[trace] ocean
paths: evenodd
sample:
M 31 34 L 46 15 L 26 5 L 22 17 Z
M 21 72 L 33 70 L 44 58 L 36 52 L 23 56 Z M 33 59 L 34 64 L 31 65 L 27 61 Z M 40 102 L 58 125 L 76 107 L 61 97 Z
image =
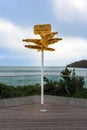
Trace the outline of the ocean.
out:
M 36 66 L 30 67 L 32 66 L 0 66 L 0 83 L 3 83 L 8 85 L 19 86 L 29 85 L 40 84 L 41 82 L 41 67 Z M 44 69 L 44 77 L 46 77 L 50 80 L 57 81 L 59 81 L 60 77 L 61 79 L 61 74 L 60 72 L 66 67 L 50 66 L 45 66 Z M 85 81 L 85 83 L 84 87 L 87 87 L 87 69 L 85 68 L 75 68 L 76 74 L 79 76 L 83 76 Z M 73 70 L 73 68 L 68 68 L 71 70 Z

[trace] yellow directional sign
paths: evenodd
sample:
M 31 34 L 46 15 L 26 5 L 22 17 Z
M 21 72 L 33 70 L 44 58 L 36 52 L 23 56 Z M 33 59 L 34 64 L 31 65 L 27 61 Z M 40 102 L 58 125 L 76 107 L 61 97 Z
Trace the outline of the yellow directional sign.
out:
M 44 50 L 49 51 L 55 51 L 55 49 L 51 48 L 44 48 Z
M 59 33 L 57 32 L 51 32 L 51 25 L 49 24 L 42 24 L 38 25 L 35 25 L 34 28 L 34 33 L 36 34 L 40 34 L 41 38 L 42 39 L 24 39 L 21 41 L 26 42 L 32 42 L 37 45 L 26 45 L 24 46 L 32 49 L 45 50 L 53 51 L 56 49 L 50 48 L 47 47 L 51 44 L 55 44 L 53 43 L 60 41 L 58 40 L 62 40 L 62 38 L 52 38 L 57 34 Z
M 21 41 L 28 42 L 39 42 L 41 40 L 39 39 L 24 39 Z
M 55 51 L 55 49 L 46 47 L 42 47 L 35 45 L 25 45 L 25 47 L 32 49 L 36 49 L 41 51 L 44 50 L 51 51 Z
M 47 42 L 48 44 L 52 44 L 61 40 L 63 39 L 61 38 L 54 38 L 47 40 Z
M 21 41 L 28 42 L 32 42 L 38 45 L 41 45 L 41 39 L 24 39 Z
M 46 50 L 43 48 L 46 48 L 48 45 L 53 44 L 56 42 L 59 42 L 57 41 L 62 40 L 62 38 L 51 38 L 47 40 L 45 39 L 24 39 L 21 41 L 28 42 L 32 42 L 37 45 L 26 45 L 30 48 L 37 49 L 40 49 L 42 48 L 42 50 Z M 39 47 L 40 47 L 41 48 L 39 48 Z
M 40 46 L 32 45 L 25 45 L 25 47 L 32 49 L 41 49 L 41 47 Z
M 51 44 L 55 44 L 53 43 L 60 41 L 58 40 L 62 40 L 62 38 L 51 38 L 53 39 L 46 40 L 42 39 L 41 42 L 42 47 L 43 46 L 47 46 Z
M 34 33 L 37 34 L 46 34 L 51 33 L 51 25 L 49 24 L 41 24 L 39 25 L 35 25 L 34 28 Z
M 52 32 L 48 34 L 43 34 L 42 33 L 41 38 L 47 40 L 53 37 L 55 37 L 53 36 L 59 33 L 57 32 Z

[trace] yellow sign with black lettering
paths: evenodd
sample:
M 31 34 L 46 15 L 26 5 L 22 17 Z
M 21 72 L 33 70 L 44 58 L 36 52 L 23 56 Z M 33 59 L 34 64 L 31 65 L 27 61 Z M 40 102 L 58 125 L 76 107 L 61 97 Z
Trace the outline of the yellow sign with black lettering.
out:
M 25 47 L 33 49 L 41 49 L 41 47 L 40 46 L 32 45 L 25 45 Z
M 54 51 L 56 50 L 52 48 L 37 46 L 35 45 L 25 45 L 25 47 L 32 49 L 36 49 L 41 51 L 41 50 Z
M 21 41 L 28 42 L 33 42 L 35 44 L 39 45 L 40 47 L 41 43 L 41 39 L 24 39 Z
M 26 42 L 32 42 L 36 45 L 25 45 L 25 47 L 27 47 L 31 49 L 36 49 L 41 51 L 44 50 L 50 51 L 54 51 L 56 49 L 50 48 L 47 47 L 51 44 L 53 44 L 63 39 L 61 38 L 52 38 L 57 34 L 59 33 L 57 32 L 51 32 L 51 25 L 49 24 L 41 24 L 39 25 L 35 25 L 34 28 L 34 32 L 35 34 L 39 34 L 41 37 L 41 39 L 24 39 L 21 41 Z
M 51 33 L 51 25 L 49 24 L 43 24 L 39 25 L 35 25 L 34 28 L 34 34 L 46 34 Z
M 52 32 L 47 34 L 43 34 L 42 33 L 41 38 L 47 40 L 53 37 L 55 37 L 53 36 L 59 33 L 57 32 Z

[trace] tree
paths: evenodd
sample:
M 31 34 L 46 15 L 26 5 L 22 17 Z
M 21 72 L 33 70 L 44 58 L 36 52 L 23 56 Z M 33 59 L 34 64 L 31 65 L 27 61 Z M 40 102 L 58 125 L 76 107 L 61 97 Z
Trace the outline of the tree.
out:
M 44 76 L 45 86 L 44 84 L 45 90 L 45 94 L 55 95 L 64 96 L 72 96 L 72 97 L 76 95 L 76 92 L 79 92 L 79 96 L 80 96 L 82 91 L 83 91 L 84 88 L 83 87 L 85 82 L 84 81 L 84 77 L 78 76 L 77 76 L 74 68 L 72 71 L 70 70 L 66 67 L 65 69 L 61 71 L 61 76 L 62 78 L 58 81 L 54 81 L 50 80 L 45 77 Z
M 62 91 L 62 94 L 66 95 L 70 95 L 69 96 L 74 94 L 77 89 L 82 89 L 84 85 L 85 81 L 84 83 L 84 77 L 78 76 L 77 76 L 74 68 L 73 71 L 70 71 L 66 66 L 65 70 L 61 71 L 61 76 L 62 78 L 59 82 L 60 87 L 60 91 Z
M 54 95 L 56 94 L 55 87 L 56 89 L 57 82 L 55 81 L 50 80 L 45 77 L 44 78 L 45 83 L 44 88 L 45 94 Z

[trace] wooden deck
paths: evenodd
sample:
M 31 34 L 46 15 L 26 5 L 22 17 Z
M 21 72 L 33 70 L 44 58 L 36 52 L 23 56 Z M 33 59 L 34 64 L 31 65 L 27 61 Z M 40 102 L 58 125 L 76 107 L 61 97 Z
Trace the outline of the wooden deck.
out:
M 85 106 L 77 106 L 73 105 L 61 104 L 50 102 L 52 103 L 47 102 L 43 105 L 37 103 L 25 104 L 20 105 L 12 106 L 1 107 L 0 110 L 0 130 L 87 130 L 87 107 Z M 42 112 L 39 110 L 44 109 L 48 110 L 46 112 Z

